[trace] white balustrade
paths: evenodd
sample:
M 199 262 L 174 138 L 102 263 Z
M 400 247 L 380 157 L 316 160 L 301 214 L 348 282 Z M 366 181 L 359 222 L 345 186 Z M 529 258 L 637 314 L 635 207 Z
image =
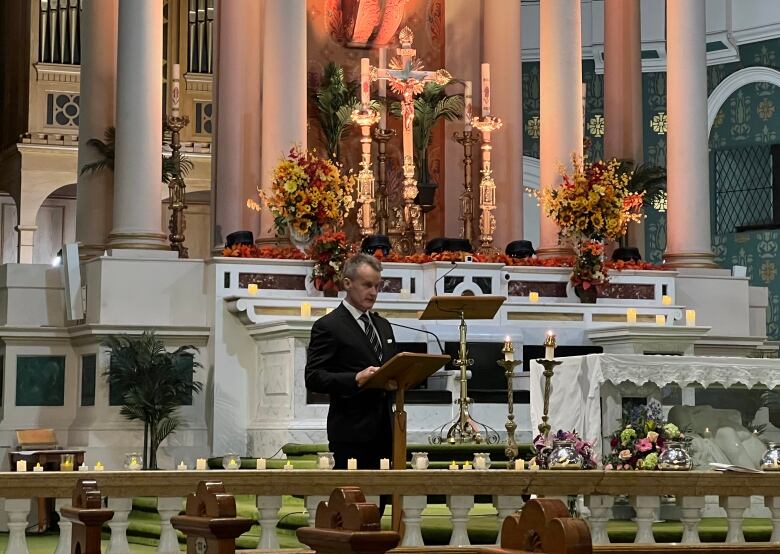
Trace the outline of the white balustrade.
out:
M 160 541 L 156 552 L 159 554 L 177 554 L 180 552 L 178 540 L 176 532 L 171 523 L 171 518 L 179 514 L 181 510 L 183 501 L 182 497 L 158 497 L 157 502 L 157 508 L 160 519 L 161 530 L 160 535 Z
M 421 515 L 427 504 L 427 496 L 403 496 L 403 522 L 405 527 L 405 531 L 400 546 L 424 546 L 421 525 L 422 519 Z
M 634 508 L 636 513 L 637 533 L 634 542 L 637 543 L 650 544 L 655 543 L 655 541 L 652 529 L 652 523 L 656 520 L 656 515 L 660 509 L 660 497 L 656 496 L 635 496 L 630 498 L 631 503 Z
M 276 549 L 280 548 L 276 535 L 276 527 L 279 519 L 278 514 L 282 504 L 282 496 L 257 496 L 256 502 L 259 514 L 259 523 L 261 531 L 260 539 L 258 543 L 258 549 Z
M 524 503 L 522 496 L 497 496 L 493 496 L 493 504 L 497 511 L 497 517 L 498 533 L 496 542 L 497 546 L 501 544 L 501 537 L 502 525 L 505 518 L 521 509 Z
M 13 499 L 7 498 L 5 501 L 5 508 L 8 520 L 9 535 L 5 553 L 10 554 L 29 554 L 25 536 L 25 531 L 27 527 L 31 504 L 31 499 Z
M 702 513 L 705 505 L 705 497 L 696 497 L 684 496 L 677 498 L 677 503 L 680 509 L 680 520 L 683 525 L 683 530 L 682 543 L 687 544 L 695 544 L 700 543 L 698 531 L 698 527 L 702 517 Z
M 780 497 L 765 497 L 765 506 L 771 511 L 772 530 L 772 534 L 770 538 L 770 542 L 780 542 Z
M 726 539 L 725 543 L 744 543 L 745 541 L 742 525 L 744 518 L 744 512 L 750 505 L 750 497 L 738 497 L 731 496 L 719 498 L 721 507 L 725 509 L 728 526 Z
M 593 544 L 609 544 L 610 542 L 607 531 L 607 524 L 612 515 L 612 510 L 614 503 L 614 497 L 602 495 L 593 495 L 585 497 L 585 501 L 591 512 L 588 521 L 591 531 L 591 536 Z
M 64 517 L 61 511 L 62 507 L 72 505 L 72 499 L 66 498 L 58 498 L 55 502 L 55 510 L 59 516 L 59 534 L 58 543 L 54 554 L 71 554 L 72 523 L 68 518 Z
M 474 496 L 469 496 L 453 495 L 447 497 L 447 505 L 451 513 L 452 533 L 449 546 L 466 546 L 470 545 L 468 534 L 468 519 L 469 513 L 474 505 Z
M 108 523 L 111 532 L 108 550 L 108 554 L 131 554 L 127 536 L 127 529 L 129 525 L 128 517 L 132 507 L 132 498 L 117 498 L 109 497 L 107 504 L 108 509 L 113 510 L 114 514 L 112 518 Z

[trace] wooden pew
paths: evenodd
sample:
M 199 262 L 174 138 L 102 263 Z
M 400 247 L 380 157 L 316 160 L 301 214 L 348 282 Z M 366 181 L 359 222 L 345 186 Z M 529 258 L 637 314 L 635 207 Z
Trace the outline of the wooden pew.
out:
M 765 554 L 771 552 L 780 552 L 780 545 L 773 543 L 746 543 L 736 544 L 714 543 L 689 544 L 673 543 L 659 543 L 650 545 L 644 544 L 621 543 L 617 544 L 599 545 L 593 547 L 594 554 L 657 554 L 669 552 L 676 554 L 702 554 L 713 553 Z
M 205 552 L 216 554 L 235 554 L 235 539 L 250 529 L 253 523 L 251 519 L 236 516 L 236 505 L 234 496 L 226 493 L 222 482 L 213 482 L 201 481 L 197 486 L 196 492 L 187 496 L 185 515 L 172 516 L 170 524 L 187 535 L 187 554 L 198 554 Z
M 86 479 L 79 479 L 74 490 L 72 506 L 62 508 L 62 515 L 72 521 L 71 554 L 101 554 L 101 533 L 103 524 L 114 516 L 113 510 L 104 509 L 102 503 L 102 496 L 97 486 L 97 481 Z

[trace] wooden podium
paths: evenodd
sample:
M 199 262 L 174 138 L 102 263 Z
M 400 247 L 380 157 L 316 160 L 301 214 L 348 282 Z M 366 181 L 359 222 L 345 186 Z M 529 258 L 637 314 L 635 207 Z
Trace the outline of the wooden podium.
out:
M 426 379 L 452 359 L 449 355 L 425 354 L 403 352 L 396 355 L 389 360 L 363 385 L 368 388 L 385 388 L 388 381 L 394 380 L 398 387 L 396 391 L 395 408 L 393 416 L 393 446 L 392 461 L 394 470 L 406 470 L 407 420 L 407 415 L 405 411 L 404 400 L 405 391 Z M 399 530 L 401 519 L 401 495 L 393 495 L 393 508 L 392 517 L 394 530 Z

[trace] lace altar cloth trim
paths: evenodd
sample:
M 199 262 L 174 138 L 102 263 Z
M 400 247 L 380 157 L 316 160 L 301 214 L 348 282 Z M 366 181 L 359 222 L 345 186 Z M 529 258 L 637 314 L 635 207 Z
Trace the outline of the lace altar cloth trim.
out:
M 760 386 L 770 389 L 780 386 L 780 359 L 758 359 L 735 357 L 654 356 L 599 354 L 585 356 L 585 363 L 591 373 L 590 380 L 593 384 L 609 381 L 617 385 L 623 382 L 629 382 L 640 386 L 646 383 L 653 383 L 661 387 L 671 384 L 677 384 L 682 387 L 695 384 L 705 387 L 718 384 L 726 388 L 738 385 L 743 385 L 748 388 Z

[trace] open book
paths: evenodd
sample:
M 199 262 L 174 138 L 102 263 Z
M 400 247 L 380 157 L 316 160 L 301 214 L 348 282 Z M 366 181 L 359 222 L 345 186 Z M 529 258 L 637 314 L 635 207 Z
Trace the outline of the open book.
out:
M 762 470 L 735 465 L 712 462 L 709 464 L 714 470 L 723 472 L 728 471 L 740 472 L 745 473 L 763 473 Z

